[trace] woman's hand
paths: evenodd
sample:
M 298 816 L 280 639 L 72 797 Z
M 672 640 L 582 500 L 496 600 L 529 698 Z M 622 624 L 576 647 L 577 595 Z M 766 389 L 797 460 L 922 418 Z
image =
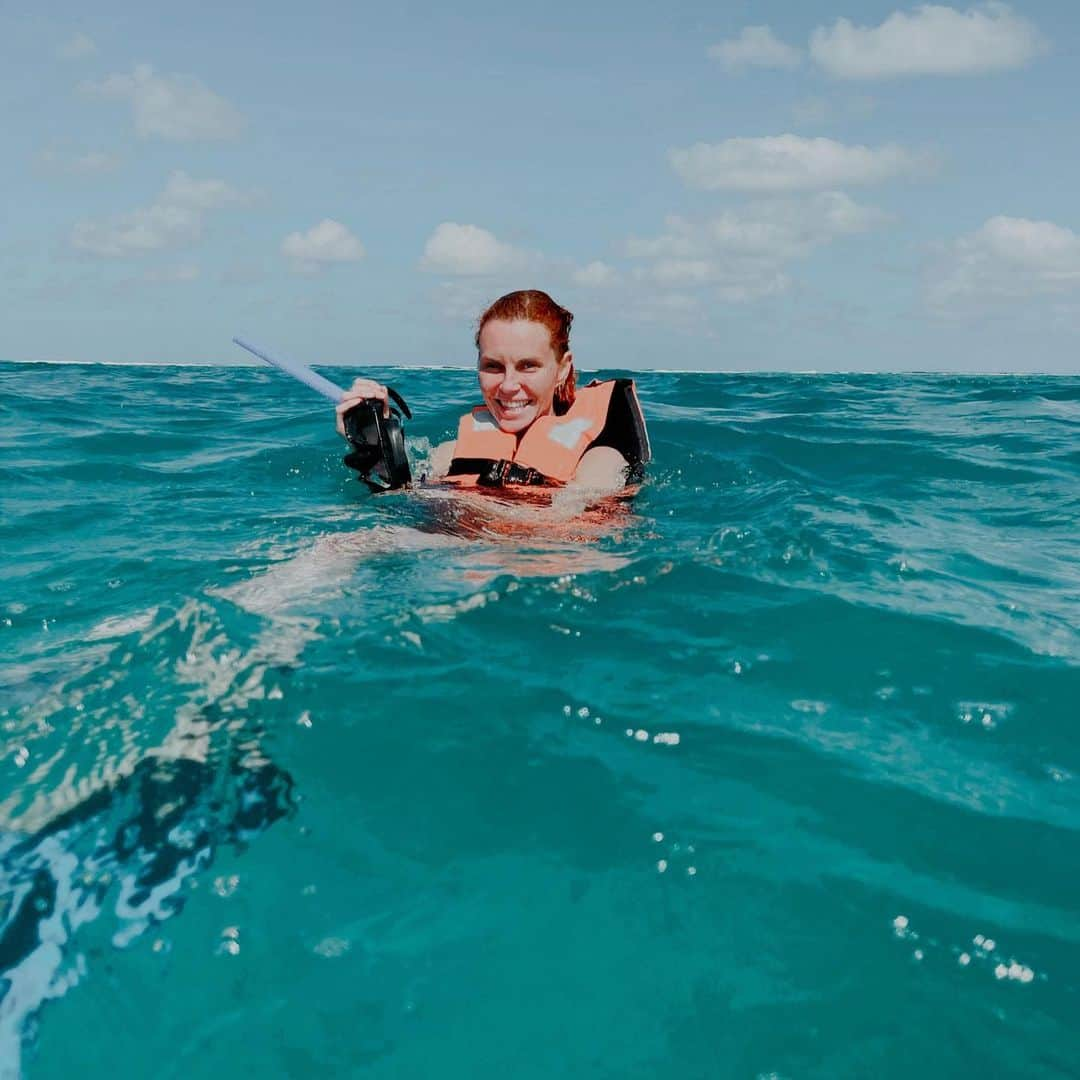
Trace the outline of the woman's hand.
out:
M 346 437 L 343 418 L 345 413 L 361 402 L 366 400 L 382 402 L 383 417 L 390 417 L 390 408 L 387 387 L 372 380 L 364 378 L 357 378 L 346 392 L 343 398 L 336 406 L 336 428 L 339 434 Z

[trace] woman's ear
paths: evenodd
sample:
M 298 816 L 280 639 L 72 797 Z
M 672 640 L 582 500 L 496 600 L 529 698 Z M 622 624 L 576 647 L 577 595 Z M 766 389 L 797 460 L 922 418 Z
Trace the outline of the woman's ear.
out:
M 575 374 L 572 355 L 568 350 L 559 362 L 557 369 L 557 380 L 555 388 L 553 401 L 558 413 L 563 413 L 572 405 L 575 399 Z

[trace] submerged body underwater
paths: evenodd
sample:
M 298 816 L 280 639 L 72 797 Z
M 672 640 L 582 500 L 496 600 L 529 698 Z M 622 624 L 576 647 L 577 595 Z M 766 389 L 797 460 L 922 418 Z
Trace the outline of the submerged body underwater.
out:
M 372 496 L 343 468 L 331 410 L 280 375 L 255 369 L 0 365 L 0 1077 L 129 1076 L 613 1077 L 1074 1076 L 1080 1064 L 1080 752 L 1074 732 L 1080 698 L 1080 377 L 636 374 L 655 458 L 633 497 L 554 517 L 543 505 L 425 489 Z M 413 407 L 409 450 L 419 463 L 476 400 L 473 371 L 384 371 Z

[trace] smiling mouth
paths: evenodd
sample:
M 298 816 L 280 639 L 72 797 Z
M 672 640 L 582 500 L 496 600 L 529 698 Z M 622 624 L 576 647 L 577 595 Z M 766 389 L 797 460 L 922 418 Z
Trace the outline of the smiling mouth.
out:
M 518 401 L 508 402 L 497 399 L 497 403 L 502 411 L 509 413 L 520 412 L 532 404 L 530 401 Z

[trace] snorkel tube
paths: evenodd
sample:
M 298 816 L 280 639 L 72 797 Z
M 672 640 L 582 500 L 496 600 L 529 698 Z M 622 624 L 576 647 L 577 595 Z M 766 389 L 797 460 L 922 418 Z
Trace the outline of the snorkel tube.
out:
M 343 458 L 345 464 L 359 473 L 361 479 L 375 493 L 406 487 L 411 481 L 411 472 L 406 451 L 401 416 L 412 420 L 412 414 L 403 398 L 389 386 L 388 393 L 397 408 L 392 407 L 388 417 L 383 416 L 381 407 L 371 401 L 362 401 L 344 414 L 343 419 L 347 437 L 354 450 Z M 234 343 L 265 362 L 283 371 L 336 404 L 342 400 L 346 393 L 338 386 L 296 360 L 273 357 L 238 337 L 233 339 Z

